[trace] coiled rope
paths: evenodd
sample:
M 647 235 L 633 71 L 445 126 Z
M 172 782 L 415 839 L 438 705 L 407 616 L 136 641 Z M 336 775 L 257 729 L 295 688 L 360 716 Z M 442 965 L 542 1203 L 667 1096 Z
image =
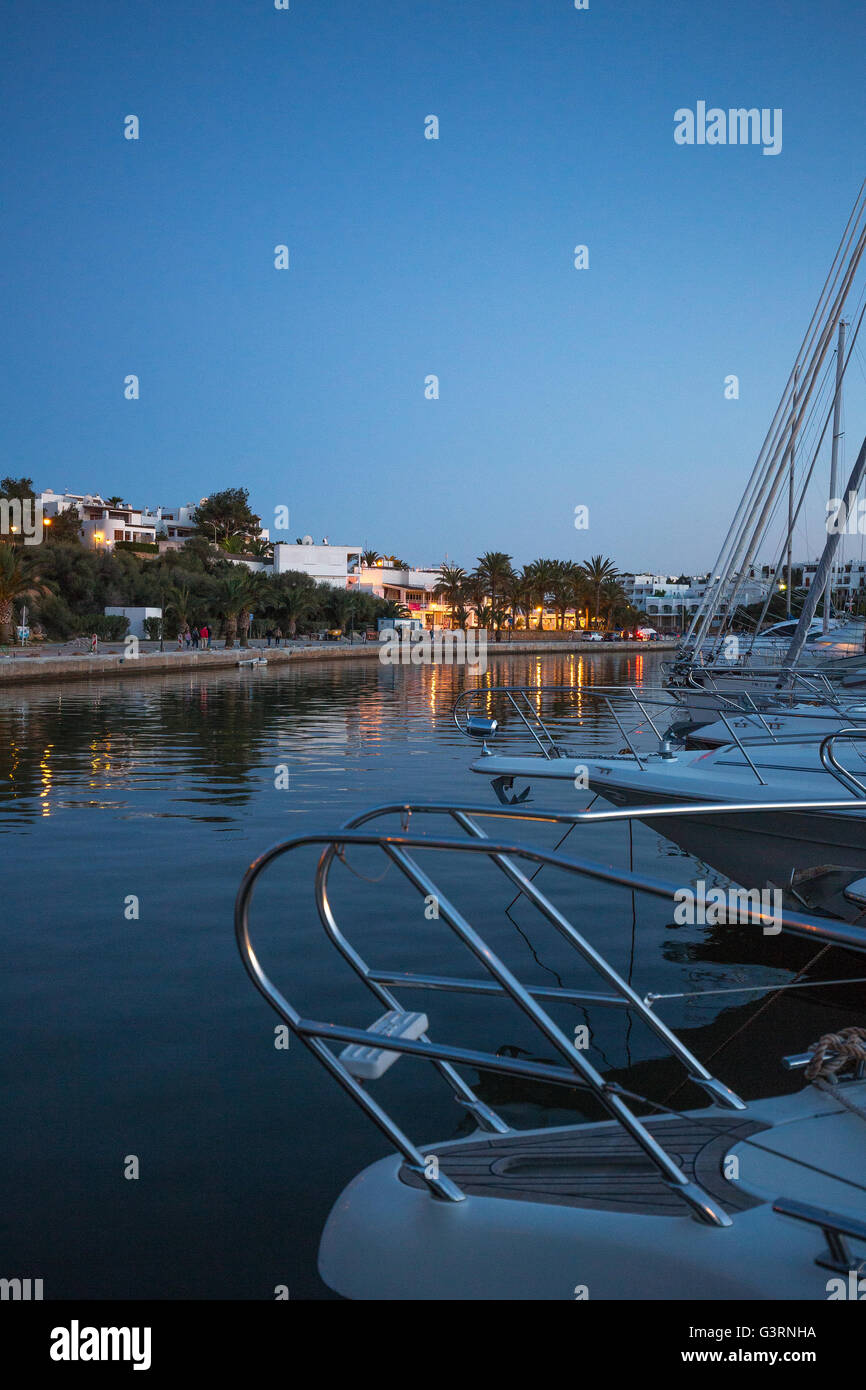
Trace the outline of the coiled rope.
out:
M 866 1028 L 851 1026 L 834 1033 L 825 1034 L 809 1048 L 812 1057 L 805 1070 L 806 1080 L 824 1093 L 829 1095 L 846 1109 L 866 1120 L 866 1111 L 846 1097 L 837 1084 L 840 1073 L 850 1068 L 855 1070 L 866 1067 Z

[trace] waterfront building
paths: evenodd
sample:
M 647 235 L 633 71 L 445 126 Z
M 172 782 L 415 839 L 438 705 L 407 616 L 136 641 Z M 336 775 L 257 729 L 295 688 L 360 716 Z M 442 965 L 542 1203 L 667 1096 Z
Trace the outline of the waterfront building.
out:
M 146 509 L 142 512 L 142 519 L 147 525 L 152 526 L 161 551 L 179 549 L 187 540 L 198 534 L 195 516 L 198 504 L 191 503 L 171 508 L 159 506 L 154 510 Z
M 833 566 L 830 586 L 833 604 L 839 609 L 853 609 L 866 599 L 866 561 L 862 558 L 858 560 L 841 560 Z M 795 587 L 811 588 L 818 566 L 818 560 L 795 562 L 792 566 Z
M 714 580 L 710 573 L 695 577 L 646 573 L 620 575 L 620 582 L 630 603 L 640 612 L 644 612 L 660 632 L 683 631 L 702 601 L 707 589 Z M 768 584 L 766 576 L 759 575 L 754 566 L 739 588 L 738 599 L 739 605 L 746 606 L 762 601 L 767 596 Z
M 372 566 L 361 566 L 360 587 L 365 591 L 378 597 L 398 603 L 408 610 L 412 618 L 420 620 L 426 629 L 449 626 L 449 611 L 446 603 L 433 597 L 433 591 L 439 581 L 439 569 L 399 568 L 382 562 Z
M 82 495 L 65 493 L 59 494 L 50 489 L 39 494 L 44 518 L 50 518 L 72 509 L 77 511 L 80 521 L 80 533 L 83 544 L 91 549 L 111 548 L 118 542 L 154 544 L 156 540 L 156 530 L 140 510 L 125 503 L 112 503 L 97 494 Z
M 360 587 L 362 550 L 360 546 L 332 546 L 326 538 L 317 546 L 309 536 L 297 543 L 275 542 L 273 546 L 273 566 L 271 572 L 279 574 L 289 571 L 302 572 L 319 581 L 330 584 L 337 588 L 352 590 Z

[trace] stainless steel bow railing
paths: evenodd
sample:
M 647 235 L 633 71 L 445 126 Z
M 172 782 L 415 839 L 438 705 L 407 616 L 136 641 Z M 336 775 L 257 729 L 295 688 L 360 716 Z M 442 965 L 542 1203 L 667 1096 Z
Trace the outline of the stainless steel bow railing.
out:
M 460 1066 L 585 1090 L 592 1094 L 650 1158 L 665 1180 L 699 1220 L 716 1227 L 731 1224 L 722 1207 L 685 1174 L 626 1102 L 624 1090 L 602 1076 L 542 1007 L 544 1001 L 629 1009 L 639 1016 L 718 1106 L 743 1110 L 743 1102 L 705 1068 L 656 1015 L 647 999 L 639 996 L 525 873 L 520 863 L 550 867 L 660 897 L 672 898 L 678 889 L 656 879 L 508 841 L 490 840 L 477 821 L 485 817 L 509 821 L 580 824 L 634 819 L 636 811 L 582 812 L 565 815 L 440 804 L 375 806 L 336 832 L 300 835 L 271 847 L 247 869 L 234 906 L 236 938 L 245 968 L 264 998 L 396 1148 L 437 1199 L 460 1202 L 465 1195 L 446 1174 L 427 1170 L 425 1156 L 327 1044 L 339 1042 L 368 1047 L 380 1040 L 385 1051 L 428 1060 L 451 1087 L 456 1099 L 473 1113 L 481 1128 L 502 1133 L 510 1127 L 480 1099 L 455 1068 Z M 431 1041 L 426 1032 L 417 1038 L 383 1036 L 371 1031 L 304 1017 L 269 979 L 252 946 L 249 918 L 254 887 L 265 869 L 281 857 L 306 846 L 321 847 L 314 888 L 318 913 L 328 938 L 381 1005 L 405 1013 L 391 987 L 495 995 L 510 1000 L 537 1028 L 561 1060 L 557 1063 L 526 1061 L 476 1049 Z M 330 873 L 350 845 L 379 849 L 425 899 L 432 893 L 438 902 L 439 916 L 493 979 L 443 976 L 370 967 L 337 924 L 329 890 Z M 418 862 L 418 856 L 433 852 L 482 857 L 495 865 L 607 984 L 609 993 L 523 985 Z M 788 914 L 781 919 L 782 929 L 866 950 L 866 931 L 848 924 Z M 469 838 L 457 839 L 382 832 L 357 827 L 399 813 L 406 828 L 413 817 L 446 817 Z M 728 814 L 765 807 L 744 805 L 698 808 L 707 813 Z M 748 921 L 766 925 L 764 913 L 748 910 Z M 659 816 L 682 813 L 683 807 L 665 807 Z
M 866 799 L 866 785 L 851 772 L 840 764 L 835 754 L 834 746 L 837 740 L 845 739 L 851 742 L 861 742 L 866 739 L 866 728 L 848 728 L 834 732 L 822 740 L 819 751 L 822 765 L 857 797 Z
M 683 713 L 678 701 L 666 691 L 625 686 L 539 685 L 480 686 L 464 690 L 453 703 L 452 714 L 456 727 L 467 736 L 495 737 L 498 742 L 514 742 L 514 734 L 525 738 L 527 733 L 541 756 L 550 759 L 573 756 L 566 740 L 589 734 L 594 740 L 607 740 L 618 735 L 639 763 L 649 749 L 640 747 L 641 735 L 650 738 L 654 746 L 660 744 L 668 729 L 663 716 Z M 607 721 L 596 713 L 589 719 L 589 708 L 598 711 L 600 705 L 607 710 Z
M 646 768 L 646 760 L 678 728 L 674 717 L 684 710 L 668 692 L 629 687 L 539 685 L 477 687 L 462 691 L 451 709 L 455 725 L 466 736 L 480 736 L 506 745 L 514 743 L 513 730 L 502 716 L 502 707 L 516 715 L 517 736 L 528 732 L 540 756 L 549 760 L 598 754 L 616 732 L 640 768 Z M 782 743 L 791 747 L 817 743 L 818 731 L 783 733 L 785 721 L 803 718 L 803 714 L 774 709 L 771 719 L 780 727 L 772 728 L 766 709 L 746 690 L 734 698 L 720 693 L 713 695 L 715 721 L 725 726 L 729 745 L 735 746 L 760 785 L 768 785 L 761 773 L 761 748 Z M 826 738 L 820 746 L 821 765 L 858 798 L 866 796 L 866 786 L 840 764 L 831 750 L 825 753 Z M 816 707 L 808 712 L 809 719 L 822 722 L 845 717 L 845 709 L 836 698 L 833 709 Z M 541 707 L 548 696 L 563 706 L 573 701 L 575 709 L 544 714 Z M 606 707 L 609 721 L 585 714 L 590 702 Z M 866 736 L 866 729 L 849 728 L 845 734 Z M 565 742 L 580 737 L 580 747 Z M 843 737 L 843 731 L 836 730 L 832 737 Z M 747 719 L 745 731 L 740 720 Z M 637 712 L 629 719 L 628 710 Z M 852 711 L 847 718 L 859 717 Z M 813 688 L 812 699 L 819 695 Z
M 740 738 L 729 718 L 720 716 L 732 736 L 731 744 L 736 746 L 760 784 L 767 785 L 767 780 L 760 774 L 759 767 L 772 775 L 774 762 L 761 762 L 761 752 L 762 748 L 789 749 L 800 747 L 817 748 L 820 762 L 825 771 L 829 773 L 858 800 L 866 799 L 866 785 L 838 761 L 834 751 L 835 741 L 845 738 L 851 742 L 861 742 L 866 739 L 866 728 L 850 728 L 837 730 L 823 738 L 818 744 L 818 734 L 798 733 L 779 739 L 772 735 L 768 738 L 750 738 L 744 742 Z M 820 771 L 818 766 L 799 768 L 804 773 Z M 781 803 L 769 803 L 777 808 L 781 809 Z M 815 802 L 812 807 L 820 807 L 823 803 Z M 725 749 L 719 749 L 715 752 L 724 753 Z M 846 808 L 852 809 L 849 801 Z M 720 760 L 715 766 L 723 765 Z

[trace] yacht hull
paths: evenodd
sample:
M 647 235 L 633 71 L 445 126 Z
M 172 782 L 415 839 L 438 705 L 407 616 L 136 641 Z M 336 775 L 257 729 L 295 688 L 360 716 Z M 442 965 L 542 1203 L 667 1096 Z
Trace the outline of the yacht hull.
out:
M 769 811 L 756 814 L 744 813 L 701 817 L 677 816 L 645 822 L 678 845 L 681 849 L 746 887 L 789 886 L 793 873 L 833 865 L 866 871 L 866 825 L 845 814 Z M 648 799 L 636 793 L 606 787 L 599 794 L 616 807 L 677 804 L 680 798 L 655 796 Z
M 819 1203 L 862 1221 L 866 1203 L 859 1187 L 862 1121 L 810 1088 L 797 1094 L 756 1103 L 738 1117 L 712 1109 L 696 1112 L 699 1123 L 713 1117 L 729 1127 L 754 1119 L 760 1148 L 747 1141 L 725 1143 L 715 1157 L 719 1168 L 739 1173 L 727 1186 L 750 1205 L 734 1213 L 731 1226 L 721 1229 L 703 1225 L 672 1201 L 669 1215 L 647 1214 L 635 1210 L 633 1174 L 622 1183 L 619 1211 L 590 1201 L 569 1205 L 558 1191 L 552 1200 L 472 1195 L 457 1203 L 436 1201 L 426 1189 L 406 1183 L 398 1157 L 372 1164 L 354 1179 L 334 1205 L 321 1239 L 318 1268 L 327 1285 L 347 1298 L 366 1300 L 734 1300 L 828 1299 L 834 1274 L 815 1263 L 825 1245 L 820 1231 L 773 1212 L 772 1202 L 781 1195 Z M 525 1132 L 518 1139 L 553 1149 L 571 1134 L 597 1134 L 600 1154 L 609 1125 L 601 1124 Z M 446 1171 L 465 1149 L 509 1147 L 514 1137 L 477 1137 L 428 1148 Z M 845 1086 L 852 1099 L 866 1100 L 866 1083 Z M 823 1177 L 797 1160 L 833 1171 Z M 609 1192 L 618 1180 L 608 1174 L 604 1182 Z
M 573 789 L 576 767 L 583 766 L 588 774 L 588 790 L 617 808 L 658 807 L 752 801 L 768 804 L 759 812 L 734 811 L 717 815 L 670 815 L 644 822 L 684 850 L 747 888 L 788 887 L 794 873 L 832 865 L 866 872 L 866 809 L 844 810 L 785 811 L 772 809 L 773 801 L 845 798 L 845 789 L 825 774 L 807 773 L 805 784 L 779 782 L 761 787 L 753 777 L 710 778 L 688 766 L 666 766 L 662 759 L 640 768 L 633 759 L 585 759 L 581 765 L 572 759 L 511 758 L 491 756 L 477 760 L 471 769 L 489 776 L 531 781 L 551 780 Z

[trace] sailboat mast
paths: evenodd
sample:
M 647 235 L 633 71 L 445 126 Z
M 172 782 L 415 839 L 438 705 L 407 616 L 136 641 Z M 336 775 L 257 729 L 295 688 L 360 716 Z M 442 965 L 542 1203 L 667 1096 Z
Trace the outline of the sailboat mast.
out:
M 792 556 L 794 513 L 795 469 L 797 427 L 798 380 L 799 372 L 795 366 L 792 404 L 789 475 L 788 502 L 788 519 L 786 565 L 786 613 L 788 618 L 792 618 Z
M 777 683 L 780 689 L 790 679 L 792 670 L 799 658 L 805 644 L 807 635 L 818 604 L 819 598 L 832 571 L 835 554 L 841 539 L 841 527 L 837 524 L 828 534 L 823 553 L 813 582 L 808 591 L 796 631 L 783 661 L 783 672 Z M 865 437 L 846 488 L 846 497 L 858 493 L 866 471 L 866 439 Z
M 766 518 L 766 506 L 761 510 L 769 490 L 771 504 L 784 477 L 787 453 L 784 443 L 794 371 L 789 377 L 748 482 L 704 592 L 678 650 L 678 659 L 689 660 L 707 639 L 717 612 L 724 607 L 728 616 L 733 615 L 743 577 L 748 574 L 758 536 L 751 533 L 756 523 L 760 529 Z M 829 342 L 841 314 L 843 304 L 866 243 L 866 227 L 861 226 L 866 210 L 866 184 L 863 180 L 795 361 L 800 371 L 799 409 L 793 412 L 798 427 Z M 748 552 L 743 562 L 744 547 Z
M 844 373 L 845 321 L 840 319 L 838 332 L 835 395 L 830 474 L 829 499 L 837 499 L 838 457 L 839 439 L 842 433 L 841 428 L 842 385 Z M 829 629 L 829 613 L 833 571 L 829 571 L 824 592 L 822 631 L 825 635 Z

